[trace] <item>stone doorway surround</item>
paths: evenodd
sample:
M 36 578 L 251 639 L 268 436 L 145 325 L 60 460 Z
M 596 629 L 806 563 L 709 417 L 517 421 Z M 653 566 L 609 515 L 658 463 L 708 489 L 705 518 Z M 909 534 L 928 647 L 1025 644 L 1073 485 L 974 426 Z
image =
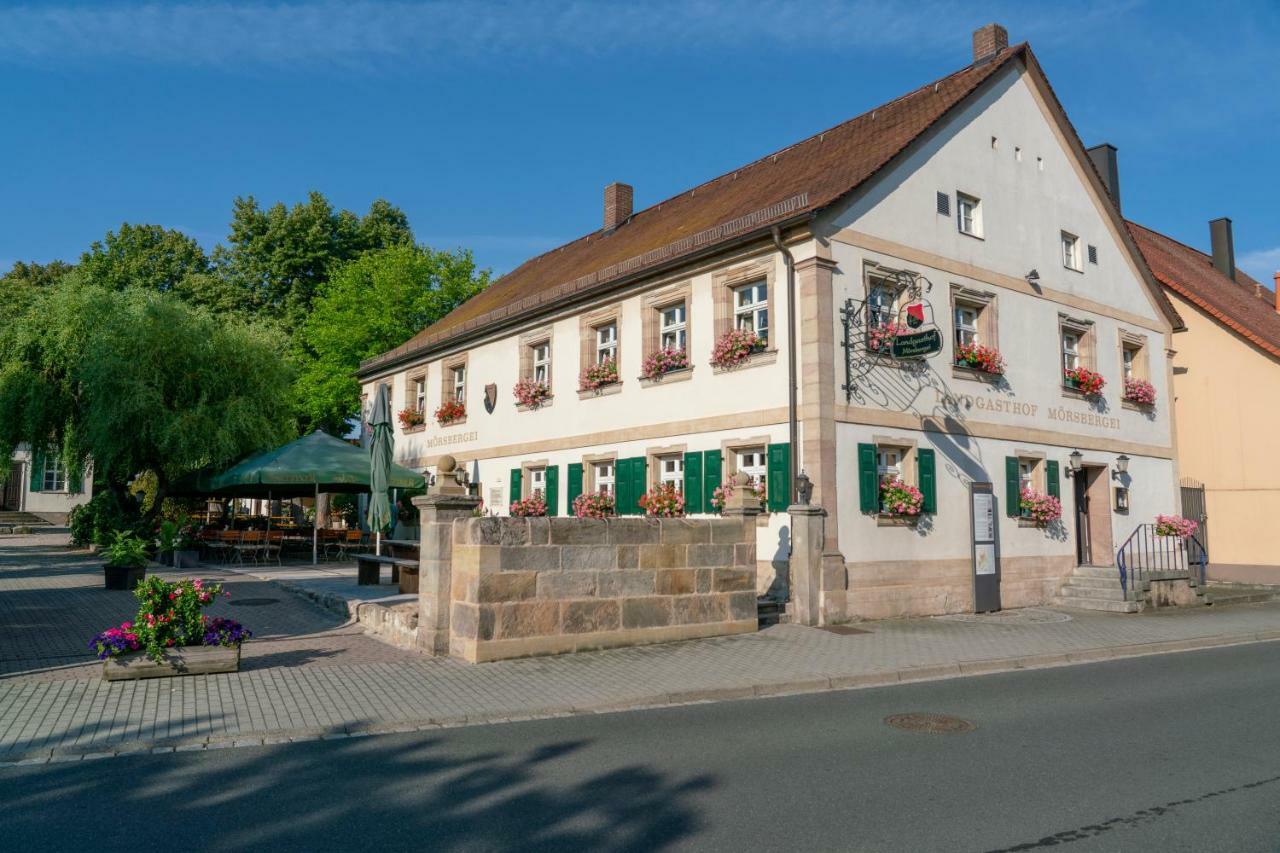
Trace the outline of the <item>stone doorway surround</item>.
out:
M 1089 549 L 1088 559 L 1080 564 L 1094 566 L 1111 566 L 1115 564 L 1115 550 L 1113 537 L 1109 469 L 1106 465 L 1085 462 L 1073 478 L 1073 502 L 1078 500 L 1082 491 L 1087 499 L 1087 537 Z M 1077 521 L 1076 537 L 1080 537 L 1079 522 L 1080 510 L 1077 502 L 1073 507 Z

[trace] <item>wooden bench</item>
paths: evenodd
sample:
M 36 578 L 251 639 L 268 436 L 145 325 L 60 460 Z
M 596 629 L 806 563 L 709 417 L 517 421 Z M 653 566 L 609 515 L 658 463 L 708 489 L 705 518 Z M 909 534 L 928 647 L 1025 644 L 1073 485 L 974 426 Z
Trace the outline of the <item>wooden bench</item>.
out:
M 359 554 L 355 555 L 357 565 L 357 585 L 376 585 L 380 583 L 382 566 L 389 565 L 392 573 L 391 582 L 399 583 L 400 593 L 417 593 L 419 561 L 415 559 L 402 558 L 384 555 Z

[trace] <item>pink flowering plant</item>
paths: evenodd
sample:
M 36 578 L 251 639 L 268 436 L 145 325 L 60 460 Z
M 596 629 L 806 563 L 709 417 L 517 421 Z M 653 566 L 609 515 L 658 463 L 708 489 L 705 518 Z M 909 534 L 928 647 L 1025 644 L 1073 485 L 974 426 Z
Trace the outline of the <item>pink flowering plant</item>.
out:
M 1140 405 L 1154 405 L 1156 398 L 1156 392 L 1153 385 L 1146 380 L 1134 378 L 1128 378 L 1124 380 L 1123 400 Z
M 582 494 L 574 499 L 572 508 L 575 516 L 579 518 L 601 519 L 615 516 L 615 500 L 613 495 L 601 493 Z
M 398 413 L 398 419 L 403 429 L 411 429 L 425 424 L 425 414 L 420 410 L 413 408 L 405 408 Z
M 905 325 L 892 322 L 871 326 L 867 333 L 867 347 L 873 352 L 880 352 L 887 353 L 891 352 L 893 341 L 898 337 L 910 333 L 910 329 Z
M 726 481 L 714 490 L 711 500 L 711 504 L 716 511 L 722 512 L 728 500 L 735 493 L 735 485 L 730 481 Z M 753 494 L 760 501 L 762 509 L 766 506 L 766 484 L 762 481 L 752 481 L 747 484 L 746 489 Z
M 751 330 L 734 328 L 725 333 L 716 341 L 712 351 L 711 364 L 716 367 L 727 369 L 738 367 L 746 363 L 752 354 L 763 350 L 767 345 L 767 341 Z
M 1105 380 L 1101 375 L 1084 367 L 1077 367 L 1064 371 L 1064 382 L 1069 386 L 1077 389 L 1087 396 L 1100 396 L 1105 385 Z
M 642 367 L 642 376 L 647 379 L 657 380 L 667 373 L 689 367 L 688 355 L 684 349 L 670 348 L 661 348 L 650 354 L 645 358 Z
M 526 407 L 535 409 L 539 407 L 551 397 L 551 391 L 549 385 L 545 382 L 529 378 L 525 378 L 517 382 L 513 389 L 513 393 L 518 403 Z
M 1032 520 L 1039 525 L 1046 525 L 1059 520 L 1062 515 L 1062 508 L 1060 500 L 1053 496 L 1038 492 L 1029 488 L 1024 488 L 1020 495 L 1019 507 L 1023 516 Z
M 438 424 L 442 426 L 457 422 L 466 417 L 466 409 L 464 404 L 455 400 L 445 401 L 440 407 L 435 410 L 434 417 Z
M 531 496 L 511 503 L 509 509 L 510 515 L 514 517 L 541 517 L 547 515 L 547 505 L 541 492 Z
M 685 515 L 685 500 L 683 494 L 672 483 L 665 483 L 657 486 L 642 496 L 639 500 L 639 504 L 645 511 L 646 515 L 653 517 L 679 517 Z
M 220 584 L 207 584 L 199 579 L 187 579 L 172 583 L 155 576 L 144 579 L 133 591 L 140 604 L 135 620 L 99 633 L 89 644 L 101 660 L 132 651 L 143 650 L 150 659 L 160 662 L 167 648 L 208 645 L 237 646 L 253 634 L 236 621 L 224 618 L 210 619 L 201 612 L 220 595 L 229 597 Z
M 955 353 L 955 361 L 959 365 L 990 374 L 995 375 L 1003 375 L 1005 371 L 1005 361 L 997 349 L 977 344 L 968 344 L 957 347 Z
M 1185 539 L 1191 537 L 1199 526 L 1197 522 L 1177 515 L 1167 515 L 1161 514 L 1156 517 L 1155 532 L 1157 536 L 1175 536 Z
M 604 387 L 617 383 L 619 379 L 619 371 L 616 359 L 610 359 L 588 366 L 581 374 L 579 380 L 579 391 L 596 391 Z
M 880 505 L 882 514 L 897 517 L 914 517 L 920 514 L 923 504 L 923 495 L 919 489 L 906 483 L 898 477 L 893 477 L 884 479 L 880 486 Z

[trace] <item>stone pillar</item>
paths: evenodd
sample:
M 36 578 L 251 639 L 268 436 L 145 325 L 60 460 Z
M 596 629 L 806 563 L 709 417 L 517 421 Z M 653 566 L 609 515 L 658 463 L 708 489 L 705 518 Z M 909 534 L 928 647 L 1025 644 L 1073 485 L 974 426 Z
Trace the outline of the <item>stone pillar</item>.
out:
M 792 593 L 793 619 L 798 624 L 813 626 L 823 624 L 821 609 L 823 547 L 826 512 L 820 506 L 809 504 L 795 504 L 788 508 L 791 526 L 791 544 L 790 577 Z
M 472 516 L 482 500 L 478 497 L 469 495 L 454 458 L 447 455 L 438 460 L 436 478 L 428 485 L 427 493 L 411 499 L 420 516 L 420 547 L 418 647 L 432 655 L 447 655 L 449 651 L 449 633 L 451 602 L 452 529 L 454 520 Z
M 726 499 L 721 511 L 723 517 L 742 521 L 744 528 L 740 543 L 735 546 L 738 551 L 750 554 L 739 553 L 737 562 L 742 563 L 745 558 L 749 556 L 749 565 L 756 565 L 757 556 L 756 517 L 762 513 L 762 506 L 758 497 L 746 487 L 750 481 L 746 474 L 740 471 L 732 477 L 733 491 Z

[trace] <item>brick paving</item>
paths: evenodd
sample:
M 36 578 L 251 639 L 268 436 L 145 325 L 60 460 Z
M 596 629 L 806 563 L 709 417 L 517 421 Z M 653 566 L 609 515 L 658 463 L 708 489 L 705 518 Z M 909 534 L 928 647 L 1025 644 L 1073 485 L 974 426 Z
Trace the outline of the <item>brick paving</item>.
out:
M 0 760 L 79 760 L 85 753 L 112 754 L 162 745 L 195 748 L 262 742 L 266 739 L 354 736 L 372 732 L 876 684 L 1165 651 L 1224 643 L 1280 639 L 1280 603 L 1130 615 L 1034 609 L 992 616 L 901 620 L 860 624 L 864 633 L 842 634 L 786 624 L 755 634 L 612 651 L 474 665 L 424 657 L 377 642 L 337 616 L 262 580 L 212 569 L 183 572 L 223 580 L 236 598 L 277 598 L 277 603 L 256 607 L 217 606 L 259 631 L 246 648 L 239 673 L 104 683 L 83 645 L 91 634 L 132 614 L 131 596 L 102 590 L 100 565 L 93 557 L 61 548 L 47 535 L 0 541 Z

